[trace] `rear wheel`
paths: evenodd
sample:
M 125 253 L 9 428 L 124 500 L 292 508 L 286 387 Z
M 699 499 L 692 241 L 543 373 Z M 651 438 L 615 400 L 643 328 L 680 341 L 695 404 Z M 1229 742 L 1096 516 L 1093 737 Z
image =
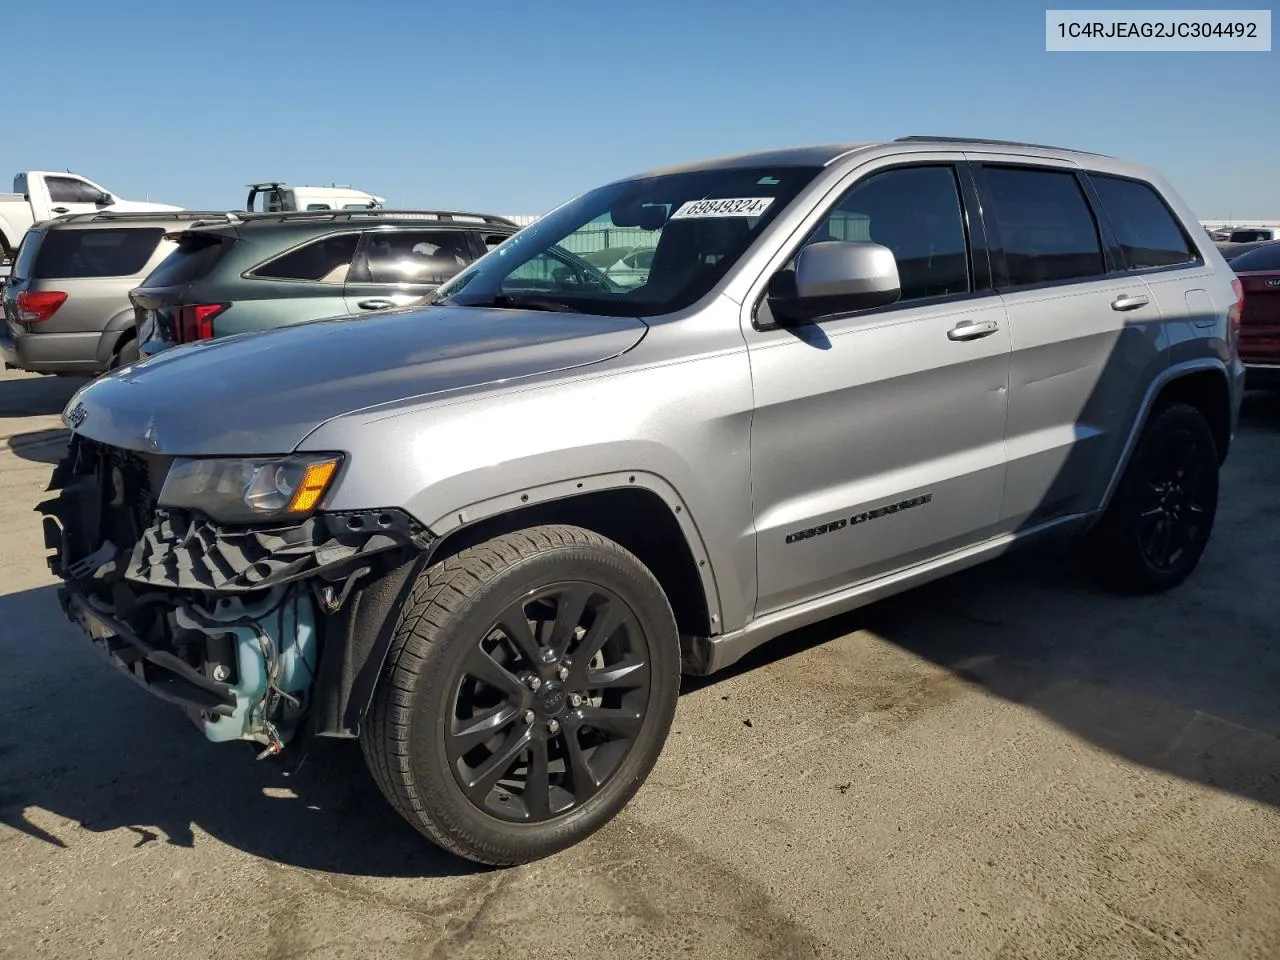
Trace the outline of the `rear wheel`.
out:
M 1180 584 L 1194 570 L 1208 542 L 1216 513 L 1219 484 L 1219 459 L 1213 434 L 1203 414 L 1191 405 L 1176 403 L 1159 410 L 1147 425 L 1113 499 L 1100 523 L 1086 538 L 1086 554 L 1094 574 L 1109 586 L 1132 592 L 1159 592 Z
M 138 361 L 140 355 L 136 337 L 130 336 L 128 340 L 118 347 L 113 355 L 108 367 L 110 371 Z
M 679 643 L 673 615 L 659 584 L 644 566 L 624 548 L 590 531 L 570 526 L 540 526 L 499 537 L 466 550 L 422 572 L 400 614 L 383 676 L 360 736 L 366 760 L 384 795 L 411 824 L 447 850 L 480 863 L 509 865 L 542 858 L 584 839 L 609 821 L 639 788 L 659 755 L 674 714 L 679 684 Z

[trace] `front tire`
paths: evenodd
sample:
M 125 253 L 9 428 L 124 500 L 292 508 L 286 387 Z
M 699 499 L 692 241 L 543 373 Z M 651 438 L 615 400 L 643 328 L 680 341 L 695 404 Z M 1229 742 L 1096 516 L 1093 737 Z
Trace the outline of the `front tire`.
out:
M 1184 581 L 1196 567 L 1209 540 L 1216 512 L 1219 488 L 1219 457 L 1213 434 L 1202 412 L 1190 405 L 1176 402 L 1157 411 L 1144 430 L 1113 499 L 1097 527 L 1086 538 L 1084 553 L 1094 575 L 1109 587 L 1127 592 L 1152 593 L 1168 590 Z
M 461 857 L 491 865 L 513 865 L 545 857 L 587 838 L 619 812 L 646 779 L 665 742 L 678 697 L 680 662 L 677 628 L 664 592 L 648 569 L 619 545 L 583 528 L 554 525 L 510 533 L 469 548 L 420 573 L 399 616 L 383 674 L 360 736 L 366 761 L 383 794 L 408 821 L 431 840 Z

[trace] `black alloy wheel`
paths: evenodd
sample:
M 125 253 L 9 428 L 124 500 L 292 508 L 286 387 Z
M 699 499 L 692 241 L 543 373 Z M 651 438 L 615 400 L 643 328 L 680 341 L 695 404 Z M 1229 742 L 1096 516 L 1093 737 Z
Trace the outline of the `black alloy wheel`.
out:
M 587 838 L 617 814 L 641 786 L 660 753 L 675 712 L 680 676 L 680 639 L 670 605 L 655 576 L 621 545 L 579 526 L 545 525 L 504 534 L 471 546 L 416 573 L 394 618 L 391 646 L 360 735 L 368 767 L 388 800 L 419 831 L 454 854 L 491 865 L 512 865 L 547 856 Z
M 561 816 L 593 797 L 634 746 L 642 724 L 650 686 L 650 643 L 627 604 L 606 588 L 581 581 L 567 581 L 534 591 L 509 606 L 473 645 L 455 686 L 446 748 L 453 774 L 471 802 L 494 817 L 520 822 L 538 822 Z
M 1169 433 L 1165 443 L 1152 452 L 1138 515 L 1138 536 L 1142 552 L 1148 563 L 1156 570 L 1171 570 L 1202 542 L 1207 524 L 1211 521 L 1217 483 L 1211 483 L 1208 475 L 1216 466 L 1216 455 L 1203 450 L 1194 431 L 1183 428 Z
M 1145 428 L 1109 505 L 1096 527 L 1085 537 L 1085 556 L 1093 573 L 1106 585 L 1127 592 L 1152 593 L 1166 590 L 1181 583 L 1196 568 L 1210 538 L 1218 502 L 1220 459 L 1213 433 L 1202 411 L 1186 403 L 1173 403 L 1156 410 Z

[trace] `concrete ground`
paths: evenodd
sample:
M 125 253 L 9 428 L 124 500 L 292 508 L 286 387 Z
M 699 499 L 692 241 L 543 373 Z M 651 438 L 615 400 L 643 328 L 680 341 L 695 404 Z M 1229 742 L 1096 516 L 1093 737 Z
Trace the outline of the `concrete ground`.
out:
M 1053 552 L 1012 557 L 779 641 L 716 682 L 688 683 L 663 760 L 633 803 L 597 837 L 553 859 L 508 871 L 479 870 L 438 852 L 390 811 L 365 774 L 357 747 L 342 742 L 256 764 L 250 747 L 208 745 L 181 715 L 112 672 L 60 616 L 44 561 L 36 504 L 59 450 L 56 418 L 74 382 L 0 375 L 0 471 L 0 957 L 315 958 L 807 958 L 1259 958 L 1280 956 L 1280 758 L 1280 402 L 1254 396 L 1225 476 L 1219 525 L 1199 572 L 1165 598 L 1121 599 L 1095 593 Z

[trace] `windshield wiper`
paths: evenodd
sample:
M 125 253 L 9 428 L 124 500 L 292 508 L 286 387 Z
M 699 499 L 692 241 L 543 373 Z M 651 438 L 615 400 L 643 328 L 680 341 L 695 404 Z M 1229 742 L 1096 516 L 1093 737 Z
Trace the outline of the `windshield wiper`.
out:
M 477 307 L 487 307 L 503 309 L 522 309 L 553 312 L 582 313 L 579 309 L 563 302 L 539 297 L 528 297 L 517 295 L 499 294 L 486 301 L 471 302 L 457 305 Z

